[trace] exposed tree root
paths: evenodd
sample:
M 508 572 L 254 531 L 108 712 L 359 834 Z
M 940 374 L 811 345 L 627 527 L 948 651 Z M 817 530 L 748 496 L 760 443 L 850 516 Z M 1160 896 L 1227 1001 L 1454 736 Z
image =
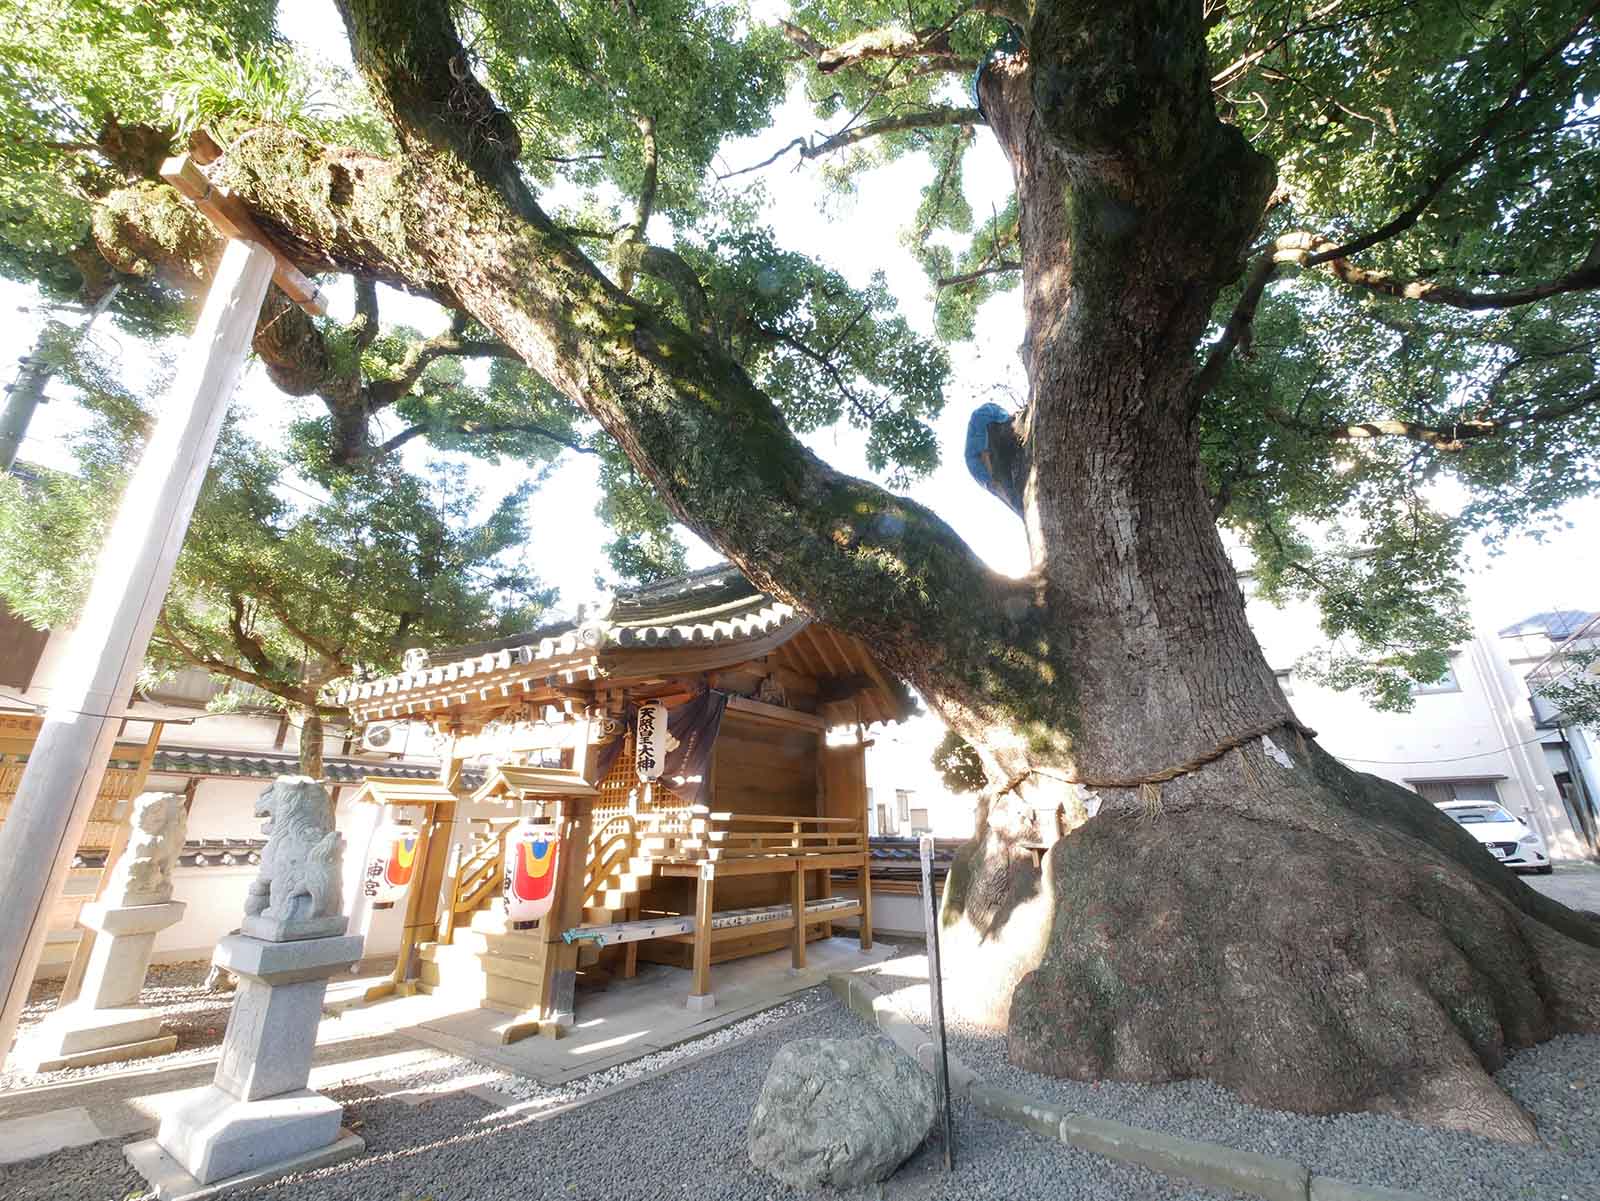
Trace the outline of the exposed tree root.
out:
M 1053 847 L 1036 889 L 1051 895 L 1048 932 L 983 923 L 1028 906 L 1020 891 L 996 905 L 981 892 L 995 889 L 995 840 L 975 845 L 965 869 L 952 874 L 945 918 L 963 951 L 1009 941 L 1037 956 L 1037 966 L 1016 985 L 1009 1009 L 1009 1054 L 1020 1067 L 1070 1078 L 1157 1082 L 1199 1077 L 1215 1080 L 1254 1104 L 1311 1113 L 1370 1110 L 1508 1140 L 1535 1140 L 1533 1121 L 1491 1078 L 1509 1052 L 1563 1032 L 1600 1030 L 1600 926 L 1536 894 L 1493 861 L 1460 830 L 1412 792 L 1349 772 L 1313 749 L 1288 770 L 1256 759 L 1247 770 L 1237 753 L 1169 792 L 1159 821 L 1136 817 L 1134 804 L 1110 808 Z

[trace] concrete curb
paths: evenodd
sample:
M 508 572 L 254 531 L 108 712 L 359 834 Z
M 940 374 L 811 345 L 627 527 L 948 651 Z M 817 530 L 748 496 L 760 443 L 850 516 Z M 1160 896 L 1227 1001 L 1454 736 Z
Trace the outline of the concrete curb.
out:
M 1251 1153 L 1220 1144 L 1188 1139 L 1068 1111 L 1056 1105 L 984 1082 L 969 1066 L 951 1054 L 948 1064 L 952 1096 L 965 1099 L 983 1112 L 1080 1149 L 1204 1185 L 1249 1194 L 1270 1201 L 1433 1201 L 1420 1193 L 1352 1183 L 1313 1174 L 1297 1161 Z M 928 1034 L 909 1020 L 878 985 L 872 972 L 829 974 L 829 987 L 849 1009 L 874 1026 L 931 1073 L 935 1064 L 934 1044 Z

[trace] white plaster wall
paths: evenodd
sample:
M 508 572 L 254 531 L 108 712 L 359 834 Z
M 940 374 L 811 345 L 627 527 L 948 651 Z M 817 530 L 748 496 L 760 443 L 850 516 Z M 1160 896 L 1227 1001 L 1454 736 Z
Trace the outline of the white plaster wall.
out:
M 217 940 L 239 927 L 246 891 L 258 868 L 250 865 L 179 868 L 174 879 L 174 899 L 187 904 L 183 920 L 157 935 L 154 958 L 158 963 L 209 959 Z M 363 954 L 369 958 L 393 953 L 398 947 L 401 916 L 398 909 L 375 912 L 350 908 L 351 885 L 364 862 L 374 806 L 351 804 L 355 789 L 346 785 L 335 813 L 336 826 L 346 837 L 344 860 L 346 911 L 352 917 L 351 932 L 365 934 L 368 940 Z M 190 812 L 187 837 L 192 840 L 211 838 L 259 838 L 262 821 L 254 816 L 255 801 L 266 784 L 261 780 L 202 779 Z M 150 789 L 182 791 L 182 778 L 151 775 Z

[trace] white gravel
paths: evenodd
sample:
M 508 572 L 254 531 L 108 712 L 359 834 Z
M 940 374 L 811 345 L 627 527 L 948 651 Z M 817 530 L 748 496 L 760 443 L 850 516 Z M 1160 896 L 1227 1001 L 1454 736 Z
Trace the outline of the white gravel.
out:
M 819 988 L 707 1037 L 554 1087 L 447 1054 L 421 1052 L 413 1064 L 372 1081 L 356 1079 L 330 1092 L 347 1105 L 347 1121 L 369 1142 L 367 1156 L 247 1194 L 299 1201 L 387 1198 L 469 1201 L 545 1199 L 772 1198 L 797 1196 L 749 1168 L 744 1141 L 750 1109 L 777 1046 L 801 1036 L 859 1037 L 867 1028 Z M 1021 1071 L 1006 1063 L 1003 1037 L 955 1019 L 949 1024 L 951 1050 L 989 1081 L 1085 1113 L 1297 1160 L 1319 1173 L 1363 1183 L 1414 1190 L 1441 1201 L 1600 1201 L 1600 1036 L 1566 1036 L 1515 1056 L 1497 1079 L 1536 1116 L 1544 1145 L 1513 1147 L 1369 1114 L 1311 1117 L 1250 1107 L 1217 1086 L 1196 1081 L 1157 1087 L 1060 1081 Z M 939 1172 L 938 1136 L 881 1189 L 858 1194 L 867 1198 L 1060 1198 L 1064 1201 L 1214 1201 L 1223 1196 L 1076 1151 L 959 1105 L 957 1111 L 958 1172 L 948 1180 Z M 8 1167 L 0 1176 L 4 1201 L 133 1201 L 144 1196 L 142 1183 L 123 1163 L 118 1142 L 109 1141 Z M 208 1029 L 207 1004 L 180 968 L 161 982 L 197 1004 L 198 1030 Z M 894 998 L 913 1020 L 926 1024 L 927 986 L 910 984 Z M 499 1094 L 498 1106 L 463 1091 L 475 1085 Z
M 1313 1172 L 1359 1183 L 1416 1191 L 1439 1201 L 1600 1201 L 1600 1035 L 1563 1036 L 1515 1055 L 1495 1079 L 1534 1116 L 1544 1144 L 1537 1146 L 1511 1145 L 1368 1113 L 1313 1116 L 1275 1111 L 1246 1104 L 1220 1086 L 1199 1080 L 1159 1086 L 1059 1080 L 1025 1071 L 1007 1063 L 1004 1036 L 947 1012 L 948 1049 L 988 1082 L 1054 1102 L 1076 1112 L 1298 1161 Z M 930 1029 L 926 983 L 904 986 L 894 993 L 895 1003 L 913 1022 Z M 885 974 L 926 975 L 920 959 L 897 972 L 894 960 L 883 966 Z
M 232 992 L 207 993 L 203 985 L 210 963 L 199 961 L 151 966 L 139 1002 L 162 1015 L 164 1033 L 175 1034 L 179 1043 L 171 1053 L 138 1061 L 135 1066 L 143 1070 L 173 1066 L 214 1056 L 224 1035 L 233 996 Z M 0 1070 L 0 1092 L 39 1085 L 68 1083 L 129 1070 L 130 1062 L 121 1061 L 41 1074 Z M 19 1039 L 54 1012 L 62 982 L 61 978 L 35 981 L 18 1023 Z
M 744 1142 L 749 1114 L 771 1060 L 780 1044 L 800 1037 L 861 1037 L 867 1028 L 820 988 L 716 1036 L 729 1045 L 635 1084 L 550 1117 L 519 1107 L 503 1109 L 456 1090 L 414 1105 L 387 1091 L 395 1087 L 425 1090 L 482 1075 L 478 1065 L 445 1057 L 388 1079 L 384 1094 L 357 1083 L 332 1091 L 369 1147 L 364 1157 L 237 1195 L 291 1201 L 367 1201 L 378 1198 L 454 1201 L 542 1201 L 559 1198 L 599 1201 L 654 1201 L 658 1198 L 761 1199 L 799 1196 L 749 1167 Z M 1148 1172 L 1113 1164 L 975 1113 L 964 1105 L 958 1108 L 958 1171 L 948 1179 L 941 1174 L 937 1136 L 887 1183 L 851 1194 L 824 1193 L 835 1198 L 973 1201 L 1225 1201 L 1225 1194 L 1180 1186 Z M 0 1191 L 8 1201 L 134 1201 L 145 1196 L 141 1180 L 122 1163 L 119 1143 L 108 1141 L 12 1166 Z M 614 1073 L 598 1073 L 567 1088 L 593 1091 L 620 1082 Z M 707 1050 L 703 1042 L 661 1053 L 683 1059 Z

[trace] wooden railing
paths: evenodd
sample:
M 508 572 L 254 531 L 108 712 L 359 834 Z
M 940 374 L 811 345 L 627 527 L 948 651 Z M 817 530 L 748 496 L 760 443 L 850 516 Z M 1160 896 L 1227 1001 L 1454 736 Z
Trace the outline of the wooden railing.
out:
M 590 907 L 602 904 L 606 882 L 616 870 L 628 867 L 639 853 L 638 826 L 647 821 L 627 812 L 613 814 L 600 820 L 590 837 L 584 883 L 584 907 Z
M 477 844 L 462 859 L 457 868 L 452 891 L 450 919 L 447 925 L 453 929 L 461 915 L 470 915 L 492 894 L 502 888 L 506 842 L 510 832 L 518 823 L 516 819 L 499 820 L 481 819 L 487 829 L 479 834 Z
M 789 858 L 865 853 L 868 847 L 861 819 L 849 818 L 777 816 L 691 810 L 682 831 L 652 830 L 639 834 L 642 847 L 652 858 L 678 860 Z

